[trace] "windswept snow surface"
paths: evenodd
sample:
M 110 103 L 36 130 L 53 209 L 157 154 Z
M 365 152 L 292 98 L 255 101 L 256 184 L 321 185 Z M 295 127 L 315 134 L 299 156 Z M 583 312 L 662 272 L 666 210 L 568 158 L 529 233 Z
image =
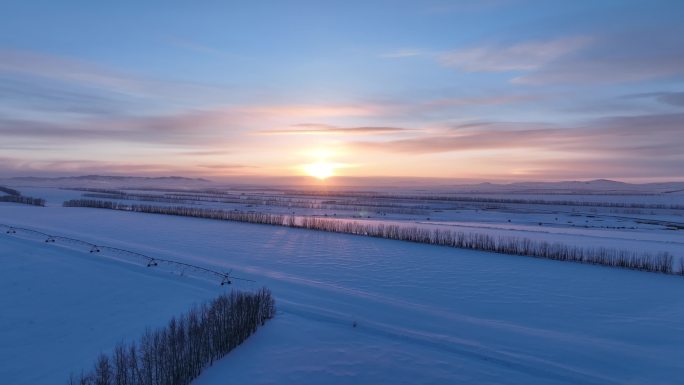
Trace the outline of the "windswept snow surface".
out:
M 80 373 L 80 369 L 89 369 L 99 353 L 109 351 L 119 341 L 137 339 L 147 326 L 163 326 L 171 317 L 186 311 L 190 304 L 217 296 L 220 290 L 217 284 L 150 271 L 145 268 L 94 256 L 87 252 L 53 246 L 37 241 L 23 239 L 7 235 L 3 232 L 0 236 L 0 384 L 19 385 L 65 384 L 71 372 Z
M 684 366 L 684 277 L 480 252 L 298 229 L 104 210 L 52 207 L 41 208 L 7 204 L 0 206 L 0 223 L 12 224 L 214 268 L 257 281 L 255 285 L 237 284 L 237 288 L 270 287 L 278 304 L 278 316 L 226 358 L 214 364 L 196 381 L 196 385 L 241 384 L 457 384 L 680 384 Z M 67 363 L 71 368 L 89 364 L 97 351 L 110 349 L 117 340 L 137 334 L 144 325 L 163 322 L 195 299 L 210 295 L 203 283 L 155 275 L 148 270 L 60 249 L 59 245 L 35 245 L 0 234 L 3 264 L 20 265 L 8 273 L 2 268 L 2 324 L 0 355 L 8 358 L 16 349 L 25 353 L 0 363 L 3 384 L 9 372 L 18 383 L 49 383 L 27 381 L 42 365 L 64 364 L 73 347 L 85 351 Z M 85 325 L 73 326 L 44 311 L 40 304 L 85 317 L 84 325 L 104 323 L 93 338 Z M 62 292 L 31 284 L 37 277 L 68 286 Z M 24 262 L 28 257 L 61 264 L 46 269 L 40 264 Z M 143 309 L 140 298 L 155 298 Z M 51 335 L 38 337 L 50 325 Z M 47 325 L 30 325 L 30 318 Z M 114 311 L 105 305 L 114 302 Z

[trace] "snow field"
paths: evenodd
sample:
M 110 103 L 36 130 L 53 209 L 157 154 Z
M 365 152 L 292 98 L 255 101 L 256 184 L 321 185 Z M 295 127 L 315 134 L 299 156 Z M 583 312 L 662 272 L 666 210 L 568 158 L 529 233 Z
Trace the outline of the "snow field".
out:
M 408 243 L 299 229 L 101 210 L 56 207 L 39 208 L 11 206 L 0 206 L 1 220 L 98 242 L 162 255 L 221 270 L 235 269 L 236 273 L 273 290 L 279 311 L 275 319 L 243 345 L 206 372 L 197 382 L 204 385 L 223 383 L 228 379 L 255 384 L 283 383 L 340 384 L 377 383 L 408 384 L 422 383 L 543 384 L 677 384 L 684 366 L 680 358 L 684 353 L 684 301 L 681 277 Z

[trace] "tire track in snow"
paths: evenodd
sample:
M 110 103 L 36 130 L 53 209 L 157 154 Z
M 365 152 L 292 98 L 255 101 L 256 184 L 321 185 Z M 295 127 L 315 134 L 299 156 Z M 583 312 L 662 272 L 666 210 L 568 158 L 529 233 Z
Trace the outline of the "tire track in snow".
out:
M 554 362 L 527 355 L 511 353 L 501 349 L 495 349 L 476 342 L 448 335 L 402 327 L 358 317 L 353 320 L 339 312 L 286 300 L 278 299 L 278 307 L 283 311 L 309 320 L 342 326 L 349 326 L 351 322 L 360 321 L 358 330 L 376 336 L 437 349 L 467 358 L 485 361 L 527 374 L 557 380 L 579 380 L 588 384 L 611 384 L 612 380 L 605 378 Z M 423 313 L 429 313 L 433 316 L 448 318 L 452 320 L 528 333 L 538 336 L 542 333 L 550 337 L 577 340 L 572 336 L 509 324 L 499 321 L 467 316 L 440 310 L 432 307 L 357 289 L 350 288 L 320 281 L 311 280 L 288 274 L 260 269 L 243 268 L 242 270 L 268 277 L 272 279 L 340 293 L 350 297 L 360 298 L 413 311 L 419 310 Z M 61 248 L 71 250 L 85 254 L 85 251 L 65 245 L 57 245 Z M 110 255 L 108 259 L 123 263 L 130 263 Z M 35 243 L 36 240 L 12 237 L 12 239 Z M 153 273 L 145 269 L 146 274 Z
M 376 336 L 437 349 L 470 359 L 484 361 L 533 376 L 574 383 L 604 385 L 620 383 L 610 378 L 569 366 L 531 356 L 490 348 L 479 343 L 446 335 L 419 331 L 412 329 L 403 328 L 384 323 L 361 319 L 355 328 L 361 332 Z M 285 300 L 279 300 L 279 309 L 284 312 L 307 319 L 343 327 L 350 327 L 354 321 L 344 314 Z
M 615 382 L 593 374 L 528 355 L 512 353 L 503 349 L 488 348 L 474 342 L 442 334 L 404 328 L 391 324 L 374 321 L 367 319 L 361 319 L 362 324 L 359 329 L 372 335 L 383 336 L 389 339 L 428 346 L 465 357 L 490 362 L 505 367 L 551 379 L 565 380 L 574 383 L 610 384 Z M 277 282 L 285 282 L 342 294 L 342 297 L 332 300 L 341 303 L 347 298 L 357 298 L 411 310 L 440 316 L 459 321 L 519 332 L 527 330 L 531 334 L 538 336 L 542 333 L 549 333 L 547 337 L 575 341 L 577 336 L 550 331 L 541 330 L 494 320 L 484 319 L 446 311 L 393 297 L 323 281 L 308 279 L 281 271 L 272 271 L 256 268 L 244 270 Z M 284 311 L 315 321 L 350 326 L 349 316 L 329 310 L 293 303 L 279 298 L 279 303 L 285 304 Z M 320 299 L 328 297 L 308 290 L 307 295 Z M 223 262 L 220 258 L 213 257 L 205 260 L 208 264 Z M 290 287 L 284 287 L 296 293 L 297 286 Z M 172 253 L 178 256 L 184 255 L 183 251 Z M 142 246 L 141 250 L 149 249 L 153 246 Z M 185 254 L 185 258 L 194 259 L 191 255 Z M 156 250 L 170 252 L 161 247 Z M 603 341 L 592 338 L 594 343 Z M 605 341 L 610 344 L 616 341 Z
M 321 281 L 313 280 L 282 272 L 265 270 L 263 268 L 243 267 L 235 270 L 259 276 L 264 276 L 273 280 L 324 290 L 373 302 L 377 304 L 387 305 L 436 317 L 446 319 L 453 322 L 460 322 L 473 325 L 484 326 L 532 336 L 542 336 L 564 342 L 583 343 L 594 346 L 598 341 L 602 346 L 609 346 L 613 348 L 622 350 L 634 348 L 633 346 L 612 340 L 586 337 L 574 334 L 568 334 L 551 330 L 529 327 L 499 320 L 465 315 L 423 304 L 381 294 Z M 327 297 L 328 302 L 333 299 Z

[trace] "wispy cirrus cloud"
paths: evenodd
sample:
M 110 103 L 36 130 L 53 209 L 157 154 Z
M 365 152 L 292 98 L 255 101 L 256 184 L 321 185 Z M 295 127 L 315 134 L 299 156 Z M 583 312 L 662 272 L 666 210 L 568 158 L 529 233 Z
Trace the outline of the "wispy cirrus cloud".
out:
M 171 171 L 169 164 L 155 163 L 151 163 L 103 161 L 88 159 L 25 159 L 6 157 L 0 158 L 3 166 L 0 170 L 10 175 L 17 173 L 28 174 L 57 175 L 63 174 L 68 175 L 75 173 L 100 173 L 104 171 L 110 174 L 122 174 L 129 175 L 133 174 L 152 175 L 165 175 Z M 189 171 L 186 169 L 177 171 Z
M 640 116 L 617 116 L 598 119 L 573 127 L 561 127 L 546 123 L 498 122 L 476 122 L 457 125 L 451 130 L 442 130 L 403 139 L 384 141 L 360 141 L 352 144 L 360 149 L 411 154 L 428 154 L 463 151 L 496 150 L 534 149 L 542 151 L 552 151 L 578 155 L 588 153 L 600 154 L 605 157 L 638 157 L 647 158 L 655 155 L 662 157 L 670 156 L 678 158 L 684 168 L 684 155 L 680 152 L 684 145 L 684 136 L 681 129 L 684 124 L 684 114 L 657 114 Z
M 254 168 L 256 167 L 242 164 L 226 163 L 212 163 L 210 164 L 199 164 L 198 167 L 206 168 L 210 169 L 227 170 L 236 170 Z
M 339 135 L 369 135 L 390 134 L 406 132 L 412 130 L 407 128 L 393 127 L 363 126 L 359 127 L 341 127 L 325 124 L 305 123 L 303 124 L 296 124 L 287 129 L 281 129 L 265 130 L 259 131 L 260 134 L 275 135 L 328 135 L 332 134 Z
M 684 31 L 680 28 L 661 30 L 655 28 L 648 30 L 636 30 L 593 36 L 571 36 L 545 40 L 531 40 L 505 44 L 500 43 L 486 44 L 434 54 L 430 54 L 441 64 L 464 72 L 521 72 L 521 74 L 509 80 L 512 84 L 527 85 L 566 84 L 583 85 L 634 82 L 684 74 L 684 45 L 680 36 L 684 35 Z M 406 57 L 400 55 L 394 57 Z
M 178 151 L 177 154 L 178 155 L 193 157 L 211 157 L 231 154 L 234 152 L 223 149 L 216 150 L 194 150 Z
M 506 45 L 496 44 L 455 50 L 441 54 L 438 59 L 441 64 L 449 67 L 453 67 L 466 72 L 496 72 L 519 71 L 529 71 L 538 69 L 551 62 L 585 47 L 592 42 L 591 38 L 584 36 L 578 36 L 539 41 L 532 41 Z
M 527 147 L 541 147 L 549 142 L 551 137 L 559 134 L 549 130 L 529 129 L 512 131 L 498 130 L 490 130 L 486 132 L 453 133 L 449 132 L 438 132 L 411 138 L 388 141 L 356 142 L 354 146 L 366 150 L 373 150 L 421 155 L 422 154 L 442 153 L 449 152 L 514 148 Z
M 201 43 L 192 39 L 177 37 L 171 37 L 166 40 L 170 45 L 184 49 L 190 51 L 227 59 L 242 59 L 243 56 L 227 52 L 223 50 L 214 47 L 207 44 Z
M 629 99 L 633 99 L 652 98 L 662 103 L 673 106 L 678 107 L 684 107 L 684 92 L 678 92 L 665 91 L 661 92 L 653 92 L 633 94 L 627 95 L 622 98 Z
M 6 80 L 21 80 L 24 84 L 38 89 L 32 92 L 33 96 L 40 95 L 44 85 L 49 84 L 53 87 L 60 87 L 68 92 L 72 89 L 91 95 L 100 96 L 104 92 L 108 97 L 120 96 L 143 98 L 156 98 L 165 100 L 206 101 L 224 99 L 230 95 L 230 90 L 220 87 L 200 83 L 183 81 L 175 79 L 153 79 L 113 69 L 80 59 L 75 59 L 70 57 L 18 50 L 0 49 L 0 74 L 4 74 Z
M 30 139 L 37 143 L 88 143 L 109 141 L 142 143 L 179 144 L 195 145 L 213 143 L 228 137 L 238 120 L 230 114 L 217 111 L 194 111 L 170 115 L 106 117 L 72 121 L 58 122 L 4 118 L 0 118 L 0 134 L 6 138 Z
M 287 118 L 296 118 L 339 117 L 359 117 L 378 116 L 386 114 L 394 107 L 390 105 L 370 103 L 351 103 L 349 104 L 312 104 L 260 105 L 238 106 L 233 108 L 233 110 L 244 115 L 263 116 Z
M 430 53 L 424 50 L 416 49 L 404 48 L 406 49 L 401 49 L 394 51 L 384 53 L 379 56 L 382 58 L 401 58 L 421 56 L 425 55 L 429 55 Z
M 667 104 L 679 107 L 684 107 L 684 92 L 666 92 L 661 94 L 657 96 L 657 99 L 662 102 Z
M 132 78 L 81 60 L 75 60 L 57 56 L 26 51 L 10 50 L 0 50 L 0 72 L 21 74 L 72 82 L 113 89 L 133 91 L 140 91 L 143 85 Z
M 607 35 L 594 39 L 592 44 L 551 61 L 511 80 L 515 84 L 533 85 L 560 84 L 588 85 L 633 82 L 684 75 L 684 47 L 681 37 L 684 33 L 683 28 L 664 30 L 655 29 L 632 31 Z
M 631 158 L 627 157 L 615 159 L 598 156 L 593 156 L 580 159 L 575 158 L 571 159 L 564 158 L 546 159 L 542 162 L 518 161 L 510 162 L 524 178 L 537 180 L 548 179 L 603 178 L 607 175 L 611 175 L 611 178 L 624 179 L 638 179 L 651 180 L 656 179 L 677 180 L 681 179 L 682 159 Z
M 481 96 L 467 96 L 429 100 L 423 103 L 422 106 L 426 108 L 454 107 L 461 106 L 475 106 L 504 105 L 528 102 L 548 98 L 548 95 L 529 93 L 524 94 L 501 94 Z
M 425 12 L 432 14 L 445 14 L 457 12 L 461 13 L 464 12 L 475 12 L 488 10 L 513 5 L 520 2 L 519 0 L 480 0 L 475 2 L 453 1 L 441 1 L 429 4 Z
M 250 165 L 237 163 L 217 163 L 186 165 L 171 164 L 163 162 L 153 163 L 145 162 L 113 161 L 86 159 L 25 159 L 9 157 L 0 157 L 1 168 L 0 169 L 0 177 L 3 173 L 10 175 L 17 173 L 37 175 L 71 175 L 75 173 L 82 174 L 96 174 L 105 173 L 109 175 L 148 175 L 152 176 L 182 174 L 197 174 L 210 175 L 214 174 L 223 175 L 249 175 L 259 167 Z
M 223 108 L 205 109 L 191 109 L 164 114 L 146 115 L 115 115 L 93 116 L 84 119 L 52 120 L 31 119 L 0 116 L 0 135 L 6 138 L 29 139 L 36 143 L 55 143 L 59 142 L 88 143 L 109 141 L 143 143 L 170 144 L 194 146 L 214 146 L 227 141 L 245 133 L 256 132 L 275 134 L 360 134 L 400 132 L 403 128 L 373 126 L 345 128 L 319 124 L 300 125 L 284 131 L 272 130 L 264 130 L 264 126 L 287 125 L 291 121 L 321 118 L 358 117 L 382 116 L 385 110 L 384 106 L 368 104 L 348 105 L 322 104 L 300 105 L 275 105 L 264 105 L 227 106 Z
M 55 114 L 104 115 L 113 115 L 136 109 L 136 105 L 131 101 L 109 92 L 95 92 L 87 87 L 71 86 L 66 86 L 62 83 L 51 81 L 47 79 L 33 79 L 22 76 L 10 76 L 0 73 L 0 100 L 6 109 L 15 108 L 13 109 Z

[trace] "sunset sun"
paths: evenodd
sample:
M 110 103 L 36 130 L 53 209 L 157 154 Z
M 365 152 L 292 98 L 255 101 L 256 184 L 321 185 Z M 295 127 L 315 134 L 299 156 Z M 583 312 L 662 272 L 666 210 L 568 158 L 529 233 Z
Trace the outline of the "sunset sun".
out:
M 320 162 L 310 164 L 305 166 L 305 171 L 308 175 L 316 178 L 320 180 L 324 180 L 334 175 L 335 168 L 333 164 L 322 161 L 318 161 Z

